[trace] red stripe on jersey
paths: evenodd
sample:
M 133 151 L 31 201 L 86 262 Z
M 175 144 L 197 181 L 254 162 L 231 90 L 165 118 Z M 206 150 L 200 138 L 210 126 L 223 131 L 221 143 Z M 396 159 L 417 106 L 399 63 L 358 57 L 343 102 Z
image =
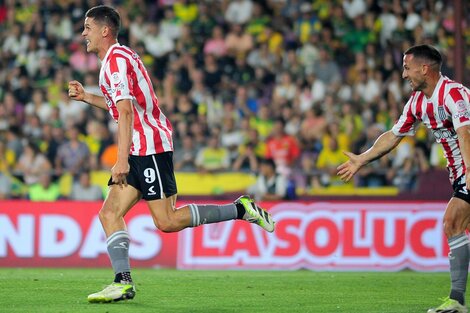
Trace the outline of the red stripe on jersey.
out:
M 424 97 L 420 97 L 421 100 L 418 99 L 415 108 L 416 106 L 416 118 L 420 120 L 422 120 L 422 104 L 421 105 L 420 101 L 422 102 L 422 98 Z M 412 97 L 415 97 L 416 93 L 417 92 L 413 92 Z M 411 107 L 410 105 L 410 109 L 411 111 Z
M 454 102 L 458 102 L 459 101 L 464 100 L 462 96 L 462 95 L 457 88 L 452 88 L 451 90 L 450 88 L 449 94 Z
M 432 129 L 435 129 L 437 126 L 437 124 L 434 113 L 434 108 L 432 104 L 433 103 L 426 103 L 426 112 Z
M 446 83 L 447 85 L 447 80 L 443 80 L 439 89 L 438 100 L 439 101 L 438 105 L 444 105 L 444 94 Z
M 406 120 L 403 124 L 399 131 L 401 132 L 399 133 L 405 133 L 409 131 L 413 126 L 415 118 L 414 117 L 412 108 L 413 106 L 413 100 L 411 100 L 411 104 L 409 107 L 407 112 L 406 113 Z M 416 101 L 416 106 L 414 107 L 419 107 L 421 102 L 422 102 L 423 95 L 421 93 L 418 97 L 418 98 Z

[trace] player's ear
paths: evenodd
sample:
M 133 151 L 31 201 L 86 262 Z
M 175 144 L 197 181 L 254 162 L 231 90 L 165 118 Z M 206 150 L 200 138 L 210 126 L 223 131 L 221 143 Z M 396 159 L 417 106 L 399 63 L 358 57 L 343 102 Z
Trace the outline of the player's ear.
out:
M 106 25 L 103 25 L 101 30 L 102 36 L 102 37 L 106 37 L 109 36 L 110 32 L 110 28 Z

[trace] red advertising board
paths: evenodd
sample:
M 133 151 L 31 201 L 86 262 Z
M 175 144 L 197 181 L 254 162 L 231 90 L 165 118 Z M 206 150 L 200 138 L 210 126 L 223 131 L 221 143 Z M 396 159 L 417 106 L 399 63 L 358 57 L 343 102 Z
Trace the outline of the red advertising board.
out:
M 40 203 L 24 201 L 2 201 L 0 205 L 0 266 L 39 267 L 106 267 L 110 265 L 106 249 L 106 239 L 97 214 L 101 206 L 101 202 L 76 202 L 68 201 L 49 203 Z M 177 234 L 164 234 L 156 230 L 151 217 L 144 202 L 140 202 L 126 216 L 128 229 L 132 241 L 129 253 L 132 258 L 132 265 L 138 267 L 176 267 Z
M 239 221 L 232 221 L 187 229 L 178 233 L 168 234 L 156 230 L 144 201 L 139 203 L 125 216 L 132 241 L 130 251 L 132 267 L 176 267 L 182 269 L 269 269 L 290 270 L 302 268 L 317 270 L 351 270 L 394 271 L 406 268 L 422 271 L 443 271 L 448 269 L 448 247 L 442 228 L 442 217 L 446 202 L 322 202 L 305 203 L 297 202 L 265 203 L 261 204 L 270 210 L 276 222 L 276 231 L 270 234 L 255 225 Z M 24 201 L 0 201 L 0 266 L 79 267 L 93 267 L 110 266 L 106 251 L 106 240 L 97 216 L 101 203 L 73 202 L 37 203 Z

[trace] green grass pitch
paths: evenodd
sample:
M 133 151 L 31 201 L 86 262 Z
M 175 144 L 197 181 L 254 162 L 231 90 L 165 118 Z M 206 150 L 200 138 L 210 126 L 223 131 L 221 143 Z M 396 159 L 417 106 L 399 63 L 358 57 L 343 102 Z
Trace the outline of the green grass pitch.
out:
M 353 272 L 273 271 L 182 271 L 163 269 L 135 269 L 132 276 L 136 282 L 137 294 L 134 300 L 105 304 L 90 304 L 85 300 L 88 294 L 97 291 L 109 282 L 113 275 L 111 269 L 32 269 L 0 268 L 0 282 L 3 293 L 0 297 L 0 312 L 34 313 L 39 312 L 49 313 L 62 312 L 66 313 L 97 312 L 101 313 L 140 312 L 204 312 L 208 313 L 243 312 L 274 312 L 291 313 L 296 312 L 393 313 L 412 313 L 425 312 L 431 306 L 438 304 L 438 298 L 448 295 L 449 278 L 447 273 L 419 273 L 408 271 L 393 273 Z

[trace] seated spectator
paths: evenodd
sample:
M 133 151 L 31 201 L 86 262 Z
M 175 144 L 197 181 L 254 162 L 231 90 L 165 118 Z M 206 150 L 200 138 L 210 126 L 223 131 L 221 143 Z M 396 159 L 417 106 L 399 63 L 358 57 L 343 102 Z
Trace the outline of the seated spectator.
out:
M 9 176 L 8 176 L 3 172 L 0 171 L 0 200 L 10 199 L 12 187 L 12 182 Z
M 254 129 L 248 129 L 244 144 L 240 145 L 238 151 L 238 155 L 234 161 L 233 166 L 233 171 L 240 171 L 238 170 L 246 171 L 257 172 L 259 168 L 259 159 L 264 157 L 266 153 L 266 144 L 262 141 L 259 138 L 258 132 Z
M 55 201 L 59 199 L 61 195 L 59 186 L 57 183 L 53 183 L 51 177 L 50 173 L 43 172 L 40 176 L 38 182 L 29 187 L 27 197 L 32 201 L 46 201 L 50 202 Z
M 271 159 L 261 159 L 260 162 L 259 174 L 257 178 L 256 183 L 248 188 L 248 193 L 254 197 L 256 201 L 272 201 L 285 199 L 287 194 L 287 188 L 288 182 L 284 175 L 277 174 L 275 162 Z
M 337 170 L 337 166 L 347 161 L 348 159 L 346 155 L 344 155 L 343 151 L 339 149 L 337 140 L 333 137 L 329 139 L 329 146 L 323 148 L 320 153 L 318 157 L 317 164 L 317 168 L 322 171 L 320 182 L 322 186 L 338 185 L 342 184 L 341 180 L 336 174 Z
M 5 174 L 10 173 L 10 172 L 13 168 L 15 165 L 15 161 L 16 157 L 15 152 L 7 147 L 5 141 L 1 140 L 0 141 L 0 173 L 4 173 Z
M 79 180 L 73 184 L 72 189 L 70 196 L 70 200 L 89 201 L 95 201 L 103 199 L 103 193 L 101 188 L 97 185 L 91 184 L 90 172 L 86 171 L 82 171 L 79 175 Z
M 253 7 L 253 2 L 250 0 L 236 0 L 234 1 L 230 1 L 229 5 L 228 5 L 224 15 L 225 19 L 228 23 L 235 24 L 242 24 L 247 23 L 250 19 L 252 15 Z
M 276 165 L 276 172 L 281 173 L 287 177 L 291 173 L 291 168 L 294 163 L 298 158 L 300 154 L 300 147 L 295 137 L 290 135 L 286 134 L 284 129 L 285 125 L 284 121 L 280 119 L 275 121 L 273 129 L 271 135 L 267 141 L 267 149 L 266 158 L 273 159 Z
M 108 144 L 107 145 L 103 150 L 101 153 L 100 158 L 100 164 L 102 168 L 102 169 L 109 170 L 116 164 L 117 160 L 117 153 L 118 149 L 117 140 L 117 132 L 116 132 L 110 136 L 112 138 L 112 142 Z
M 174 167 L 175 171 L 187 171 L 187 172 L 196 170 L 196 166 L 195 161 L 197 154 L 197 149 L 196 149 L 192 138 L 188 135 L 184 135 L 182 139 L 181 138 L 182 146 L 178 150 L 178 152 L 173 155 L 174 159 Z
M 222 57 L 226 55 L 227 51 L 227 49 L 224 36 L 223 28 L 220 26 L 215 26 L 213 29 L 212 33 L 212 37 L 207 40 L 206 41 L 204 45 L 204 53 L 207 54 L 212 54 L 216 56 L 217 57 Z
M 75 176 L 82 170 L 87 168 L 89 160 L 90 152 L 88 146 L 83 142 L 79 140 L 79 131 L 76 126 L 72 126 L 68 131 L 68 140 L 59 147 L 56 158 L 55 163 L 55 167 L 56 173 L 60 175 L 64 172 L 67 172 Z
M 199 171 L 213 173 L 227 170 L 230 166 L 230 158 L 229 151 L 225 148 L 221 147 L 220 144 L 219 134 L 214 134 L 214 132 L 208 140 L 208 146 L 201 148 L 197 154 L 195 163 Z
M 241 129 L 237 127 L 235 119 L 232 117 L 224 117 L 222 120 L 223 123 L 221 133 L 221 145 L 229 150 L 231 155 L 231 159 L 236 158 L 237 148 L 243 143 L 244 139 L 243 133 Z
M 251 35 L 245 32 L 242 26 L 237 24 L 233 24 L 231 30 L 227 35 L 225 40 L 226 40 L 225 44 L 229 54 L 234 57 L 238 55 L 246 55 L 253 47 L 253 39 Z
M 14 175 L 20 177 L 27 185 L 31 185 L 39 182 L 40 176 L 44 173 L 50 173 L 52 169 L 52 165 L 47 158 L 39 149 L 35 143 L 28 141 L 24 147 L 23 152 L 19 158 L 14 171 Z

